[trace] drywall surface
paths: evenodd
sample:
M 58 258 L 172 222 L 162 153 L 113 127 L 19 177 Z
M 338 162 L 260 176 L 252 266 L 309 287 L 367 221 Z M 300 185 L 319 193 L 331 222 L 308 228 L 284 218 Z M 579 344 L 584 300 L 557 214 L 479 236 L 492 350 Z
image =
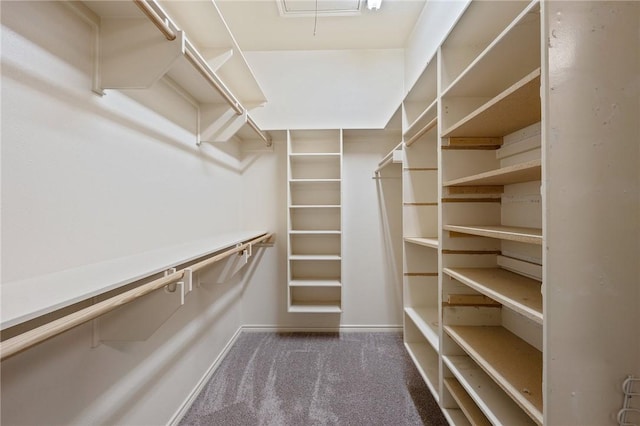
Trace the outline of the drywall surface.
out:
M 195 135 L 196 109 L 162 81 L 149 91 L 110 91 L 102 98 L 91 91 L 93 39 L 90 27 L 62 2 L 2 2 L 2 283 L 8 282 L 187 242 L 209 235 L 242 229 L 242 174 L 252 167 L 242 159 L 238 145 L 196 147 Z M 240 294 L 249 277 L 248 272 L 224 284 L 214 284 L 206 273 L 202 278 L 206 284 L 187 295 L 186 302 L 149 339 L 131 342 L 111 341 L 92 348 L 92 325 L 88 323 L 2 362 L 2 425 L 65 424 L 167 424 L 241 325 Z
M 403 51 L 399 49 L 380 50 L 295 51 L 244 52 L 246 57 L 268 100 L 266 106 L 252 110 L 252 116 L 261 127 L 268 129 L 294 129 L 383 128 L 403 98 Z
M 243 325 L 287 329 L 305 328 L 372 327 L 402 326 L 401 184 L 399 168 L 396 177 L 381 181 L 372 179 L 379 162 L 397 143 L 397 139 L 381 138 L 352 138 L 345 131 L 343 165 L 343 218 L 342 251 L 343 313 L 339 315 L 287 313 L 287 197 L 287 156 L 286 141 L 278 140 L 275 144 L 276 157 L 259 157 L 252 169 L 259 172 L 246 174 L 245 190 L 255 195 L 245 199 L 245 214 L 253 215 L 255 224 L 273 217 L 277 236 L 275 247 L 266 252 L 256 267 L 256 279 L 252 279 L 243 294 Z M 269 197 L 276 192 L 279 197 Z
M 470 0 L 428 0 L 417 22 L 404 50 L 404 68 L 405 94 L 409 91 L 429 62 L 434 56 L 438 48 L 470 2 Z
M 640 215 L 640 85 L 640 3 L 634 2 L 543 2 L 542 17 L 549 39 L 543 76 L 547 79 L 543 116 L 547 121 L 543 157 L 546 180 L 543 184 L 543 208 L 545 212 L 544 288 L 545 328 L 545 424 L 554 425 L 617 424 L 615 417 L 622 404 L 621 384 L 628 374 L 640 375 L 639 299 Z

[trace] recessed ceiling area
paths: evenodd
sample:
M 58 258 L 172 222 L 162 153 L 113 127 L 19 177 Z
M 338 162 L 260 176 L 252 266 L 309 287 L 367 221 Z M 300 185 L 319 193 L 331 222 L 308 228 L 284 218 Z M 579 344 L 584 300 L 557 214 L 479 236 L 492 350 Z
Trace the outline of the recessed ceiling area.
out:
M 367 0 L 277 0 L 281 16 L 286 17 L 306 17 L 325 16 L 351 16 L 360 14 L 361 8 L 363 4 Z
M 314 13 L 306 12 L 311 7 L 315 8 L 315 0 L 218 0 L 216 3 L 242 51 L 301 50 L 383 49 L 404 48 L 408 39 L 423 8 L 426 0 L 383 0 L 380 10 L 369 10 L 366 6 L 366 0 L 318 0 L 318 10 L 325 7 L 325 13 L 318 13 L 317 21 Z M 280 11 L 284 7 L 297 12 L 303 17 L 292 18 L 288 16 L 282 16 Z M 340 8 L 352 7 L 356 4 L 360 11 L 355 13 L 340 14 L 335 11 Z M 326 10 L 334 10 L 328 14 Z

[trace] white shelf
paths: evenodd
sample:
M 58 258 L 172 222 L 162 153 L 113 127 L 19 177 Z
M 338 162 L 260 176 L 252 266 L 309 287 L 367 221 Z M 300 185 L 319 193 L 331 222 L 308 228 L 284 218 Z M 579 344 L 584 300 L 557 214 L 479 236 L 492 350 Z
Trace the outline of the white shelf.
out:
M 242 231 L 217 235 L 192 242 L 80 267 L 18 281 L 2 282 L 1 317 L 1 328 L 4 329 L 21 323 L 126 285 L 191 261 L 234 246 L 239 243 L 256 237 L 265 233 L 253 231 Z
M 290 229 L 289 234 L 294 235 L 340 235 L 342 231 L 338 230 L 291 230 Z
M 448 378 L 444 378 L 444 384 L 466 417 L 473 426 L 491 426 L 491 423 L 479 408 L 462 386 L 455 378 L 450 377 Z
M 337 255 L 333 255 L 325 254 L 323 255 L 291 255 L 289 256 L 289 260 L 298 261 L 296 260 L 313 261 L 319 261 L 330 260 L 332 261 L 337 260 L 341 260 L 341 256 Z
M 438 309 L 437 307 L 431 308 L 419 308 L 405 307 L 405 312 L 410 318 L 436 352 L 439 352 L 439 330 Z
M 426 343 L 405 342 L 405 346 L 410 356 L 431 392 L 435 400 L 439 402 L 439 365 L 438 356 L 434 349 Z
M 410 243 L 427 247 L 438 249 L 439 245 L 439 241 L 438 241 L 437 237 L 430 238 L 422 237 L 404 237 L 404 241 Z
M 538 350 L 504 328 L 497 326 L 443 326 L 446 332 L 529 416 L 539 424 L 543 423 L 542 406 L 542 353 Z
M 339 209 L 342 207 L 339 205 L 292 205 L 288 208 L 295 209 Z
M 330 280 L 308 279 L 296 279 L 298 280 L 293 280 L 289 282 L 289 287 L 341 287 L 342 285 L 339 280 Z
M 519 313 L 540 324 L 543 324 L 543 311 L 541 287 L 540 282 L 500 268 L 443 268 L 444 273 Z
M 443 183 L 443 187 L 462 186 L 495 185 L 506 185 L 541 180 L 541 160 L 537 159 L 523 163 L 517 164 L 486 172 L 445 182 Z
M 443 230 L 478 236 L 507 240 L 540 245 L 542 244 L 542 230 L 537 228 L 515 227 L 496 225 L 487 226 L 483 225 L 444 225 Z
M 540 68 L 538 68 L 463 118 L 443 131 L 443 137 L 490 137 L 503 136 L 537 122 L 541 120 L 540 85 Z
M 459 409 L 450 409 L 444 408 L 442 410 L 445 417 L 450 425 L 455 426 L 473 426 L 468 420 L 464 413 Z
M 434 119 L 437 115 L 437 109 L 438 99 L 434 99 L 428 107 L 410 124 L 406 130 L 403 135 L 405 140 L 409 139 L 416 134 L 426 125 Z
M 288 311 L 294 313 L 341 313 L 342 311 L 339 301 L 323 302 L 297 302 L 295 301 L 289 306 Z
M 535 425 L 535 423 L 475 362 L 467 356 L 443 356 L 443 362 L 451 371 L 468 394 L 474 401 L 484 414 L 493 424 L 510 425 Z
M 300 160 L 309 160 L 311 161 L 329 159 L 339 159 L 341 155 L 340 153 L 290 153 L 289 155 L 291 159 L 295 161 Z
M 316 184 L 329 184 L 340 183 L 342 179 L 290 179 L 289 182 L 294 185 Z

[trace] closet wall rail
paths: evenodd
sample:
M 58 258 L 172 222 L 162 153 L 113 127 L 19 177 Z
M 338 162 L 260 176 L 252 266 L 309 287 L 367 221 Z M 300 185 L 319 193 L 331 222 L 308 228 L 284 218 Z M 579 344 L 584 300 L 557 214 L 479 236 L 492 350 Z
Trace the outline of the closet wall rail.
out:
M 123 305 L 131 302 L 154 291 L 185 279 L 186 271 L 197 272 L 237 253 L 241 253 L 247 250 L 251 251 L 252 246 L 267 241 L 272 237 L 272 233 L 265 233 L 247 241 L 225 250 L 185 268 L 176 271 L 165 276 L 75 312 L 13 337 L 0 343 L 0 360 L 4 360 L 18 353 L 75 327 L 94 319 Z

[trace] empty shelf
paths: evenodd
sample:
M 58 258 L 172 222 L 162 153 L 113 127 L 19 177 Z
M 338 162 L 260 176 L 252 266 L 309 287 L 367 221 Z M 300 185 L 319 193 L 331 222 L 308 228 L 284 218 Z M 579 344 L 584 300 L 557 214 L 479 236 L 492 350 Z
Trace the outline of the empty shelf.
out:
M 289 287 L 341 287 L 341 282 L 338 280 L 328 280 L 330 279 L 325 280 L 317 279 L 297 279 L 289 282 Z
M 528 162 L 514 165 L 495 170 L 482 173 L 449 181 L 443 183 L 444 187 L 455 186 L 499 185 L 505 185 L 533 181 L 541 180 L 541 160 L 534 160 Z
M 446 387 L 472 425 L 477 426 L 491 426 L 491 423 L 482 412 L 473 400 L 458 381 L 454 378 L 448 377 L 450 378 L 444 378 L 444 383 Z
M 540 85 L 540 67 L 510 87 L 444 131 L 442 137 L 469 136 L 481 137 L 486 136 L 503 136 L 537 122 L 541 120 Z
M 467 356 L 443 356 L 443 363 L 449 368 L 469 395 L 475 402 L 478 407 L 493 424 L 512 425 L 535 425 L 534 421 L 483 371 L 472 359 Z
M 294 301 L 289 307 L 288 311 L 294 313 L 341 313 L 342 311 L 339 301 L 325 302 L 296 302 Z
M 341 179 L 336 178 L 334 179 L 290 179 L 289 182 L 293 184 L 317 183 L 337 183 L 341 181 Z
M 469 354 L 488 375 L 533 419 L 538 423 L 542 425 L 542 353 L 538 350 L 501 326 L 444 326 L 446 333 Z
M 339 255 L 322 254 L 306 255 L 295 255 L 295 254 L 289 256 L 289 260 L 341 260 L 341 256 Z
M 409 354 L 417 368 L 437 402 L 439 398 L 438 384 L 439 382 L 439 365 L 438 356 L 434 349 L 426 343 L 409 342 L 405 342 L 405 346 Z
M 512 241 L 541 245 L 542 243 L 542 230 L 537 228 L 515 227 L 496 225 L 491 225 L 487 226 L 483 225 L 444 225 L 443 230 L 466 234 Z
M 404 239 L 406 243 L 407 242 L 428 247 L 436 249 L 439 247 L 439 242 L 437 238 L 438 237 L 405 237 Z
M 439 351 L 438 311 L 438 307 L 430 308 L 414 308 L 408 307 L 404 310 L 426 339 L 436 351 Z
M 543 322 L 541 283 L 533 279 L 499 268 L 444 268 L 443 272 L 470 287 L 540 324 Z
M 453 426 L 467 426 L 471 425 L 464 413 L 459 409 L 443 408 L 442 410 L 445 417 L 449 423 Z
M 342 231 L 338 230 L 291 230 L 290 229 L 289 234 L 294 235 L 340 235 Z
M 295 209 L 314 209 L 323 208 L 321 209 L 328 208 L 336 208 L 338 209 L 342 207 L 339 205 L 291 205 L 290 208 Z

